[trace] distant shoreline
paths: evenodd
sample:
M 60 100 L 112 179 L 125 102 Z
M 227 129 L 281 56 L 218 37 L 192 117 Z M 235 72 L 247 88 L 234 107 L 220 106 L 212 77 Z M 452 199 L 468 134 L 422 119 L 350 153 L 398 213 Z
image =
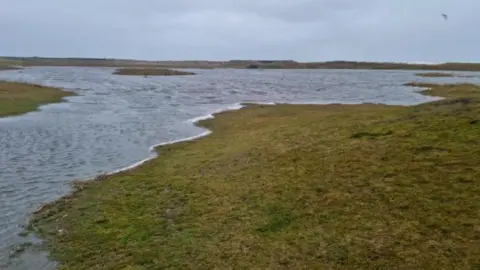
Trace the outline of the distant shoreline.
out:
M 196 68 L 200 69 L 223 68 L 269 69 L 346 69 L 401 70 L 431 70 L 454 71 L 480 71 L 480 63 L 453 62 L 433 64 L 389 62 L 340 61 L 310 62 L 299 62 L 291 60 L 241 60 L 219 61 L 195 61 L 191 60 L 179 61 L 155 61 L 97 58 L 60 58 L 26 57 L 1 57 L 2 60 L 11 62 L 20 63 L 21 66 L 80 66 L 103 67 L 140 67 L 149 68 L 153 67 L 162 68 Z

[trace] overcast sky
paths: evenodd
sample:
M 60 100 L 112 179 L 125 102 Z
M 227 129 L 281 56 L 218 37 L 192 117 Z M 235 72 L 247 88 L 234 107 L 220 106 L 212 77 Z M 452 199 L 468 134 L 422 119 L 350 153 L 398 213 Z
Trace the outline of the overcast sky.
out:
M 72 57 L 104 57 L 167 60 L 291 59 L 301 61 L 349 60 L 428 62 L 459 61 L 480 61 L 480 0 L 134 0 L 0 0 L 0 55 Z M 449 20 L 444 20 L 440 13 L 448 13 Z

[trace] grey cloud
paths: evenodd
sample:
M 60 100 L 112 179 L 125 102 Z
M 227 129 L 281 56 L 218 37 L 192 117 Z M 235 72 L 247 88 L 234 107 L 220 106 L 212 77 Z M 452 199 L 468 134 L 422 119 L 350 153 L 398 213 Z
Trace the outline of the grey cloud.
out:
M 302 61 L 345 60 L 402 61 L 480 61 L 478 50 L 480 39 L 477 28 L 480 23 L 480 18 L 476 14 L 480 8 L 480 0 L 362 0 L 181 0 L 172 1 L 158 0 L 133 1 L 129 0 L 41 0 L 0 0 L 0 55 L 107 57 L 151 59 L 259 59 L 293 59 Z M 443 12 L 450 15 L 450 19 L 445 22 L 441 16 Z

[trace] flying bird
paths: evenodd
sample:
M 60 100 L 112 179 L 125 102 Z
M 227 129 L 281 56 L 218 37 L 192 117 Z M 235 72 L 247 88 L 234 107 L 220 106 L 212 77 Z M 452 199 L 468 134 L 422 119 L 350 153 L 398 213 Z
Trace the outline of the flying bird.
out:
M 448 15 L 443 13 L 441 14 L 445 20 L 448 20 Z

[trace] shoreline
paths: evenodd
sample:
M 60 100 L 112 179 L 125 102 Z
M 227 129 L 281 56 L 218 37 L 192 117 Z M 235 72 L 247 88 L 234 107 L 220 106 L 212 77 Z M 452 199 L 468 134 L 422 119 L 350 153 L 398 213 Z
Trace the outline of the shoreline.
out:
M 37 214 L 45 208 L 59 200 L 62 200 L 64 197 L 69 198 L 77 192 L 82 190 L 82 185 L 87 184 L 92 181 L 100 181 L 107 177 L 139 168 L 146 163 L 160 157 L 157 149 L 161 147 L 184 142 L 193 142 L 198 139 L 200 139 L 212 134 L 213 131 L 201 125 L 200 122 L 207 120 L 214 120 L 218 114 L 247 109 L 252 106 L 277 106 L 281 105 L 304 106 L 317 106 L 340 105 L 346 106 L 365 105 L 400 107 L 408 107 L 435 102 L 445 99 L 445 97 L 428 95 L 428 94 L 422 92 L 430 90 L 435 84 L 429 83 L 428 86 L 422 86 L 410 85 L 407 83 L 403 85 L 418 90 L 413 92 L 423 95 L 426 95 L 438 98 L 438 100 L 428 101 L 423 103 L 411 105 L 391 105 L 380 103 L 342 103 L 336 102 L 328 103 L 316 102 L 308 103 L 294 103 L 258 102 L 237 102 L 224 108 L 218 109 L 208 114 L 196 117 L 186 120 L 187 123 L 199 128 L 204 129 L 204 131 L 196 135 L 164 142 L 163 142 L 150 146 L 148 150 L 152 156 L 143 159 L 115 170 L 84 179 L 78 180 L 74 180 L 70 183 L 72 190 L 66 194 L 51 202 L 43 204 L 33 212 L 31 215 Z M 42 106 L 47 106 L 50 104 L 45 104 Z
M 134 169 L 151 160 L 159 157 L 156 149 L 159 147 L 177 143 L 189 141 L 193 141 L 200 138 L 210 135 L 212 131 L 197 125 L 197 123 L 204 120 L 211 119 L 215 118 L 215 115 L 223 112 L 239 110 L 245 108 L 241 103 L 235 103 L 235 104 L 225 107 L 227 108 L 215 110 L 214 112 L 207 114 L 203 116 L 195 117 L 186 121 L 188 123 L 196 127 L 200 128 L 205 129 L 202 133 L 193 136 L 155 144 L 149 147 L 149 152 L 154 155 L 146 158 L 132 164 L 113 171 L 112 172 L 108 172 L 102 175 L 109 176 L 126 171 Z M 98 175 L 92 178 L 78 181 L 86 181 L 93 180 L 101 175 Z
M 141 169 L 142 165 L 146 164 L 147 162 L 161 158 L 161 156 L 158 152 L 162 146 L 172 145 L 176 145 L 179 147 L 177 143 L 184 142 L 194 142 L 198 139 L 211 134 L 213 130 L 207 126 L 201 124 L 202 122 L 208 119 L 216 119 L 219 114 L 227 113 L 233 111 L 247 109 L 252 106 L 259 105 L 259 107 L 275 105 L 276 106 L 306 106 L 311 105 L 317 107 L 333 106 L 337 105 L 342 106 L 367 106 L 368 104 L 362 103 L 349 105 L 326 103 L 328 104 L 304 104 L 286 103 L 274 104 L 238 103 L 238 106 L 233 109 L 228 109 L 228 108 L 215 111 L 210 114 L 193 118 L 187 121 L 188 122 L 198 127 L 206 129 L 207 130 L 195 136 L 190 137 L 157 144 L 150 147 L 150 150 L 154 152 L 156 155 L 115 171 L 93 178 L 93 181 L 99 181 L 111 176 L 127 171 Z M 72 199 L 76 193 L 83 190 L 83 187 L 88 185 L 93 182 L 88 180 L 76 181 L 72 183 L 73 188 L 72 192 L 50 203 L 45 204 L 39 209 L 35 213 L 41 212 L 47 210 L 47 208 L 63 201 Z M 430 86 L 414 87 L 415 88 L 419 88 L 418 94 L 430 95 L 429 90 L 430 92 L 435 85 L 430 83 Z M 397 105 L 370 104 L 376 107 L 391 107 L 389 108 L 400 107 Z M 429 104 L 439 102 L 437 101 L 432 101 L 421 104 Z M 41 236 L 36 234 L 40 239 L 45 240 L 46 236 Z M 451 97 L 446 97 L 438 96 L 439 98 L 446 99 L 453 98 Z M 39 220 L 30 220 L 33 222 L 37 222 L 42 219 L 41 217 Z M 411 106 L 399 106 L 402 107 L 412 107 L 417 105 Z
M 71 198 L 76 193 L 82 190 L 84 185 L 88 184 L 93 181 L 101 181 L 108 177 L 140 168 L 144 164 L 156 159 L 160 157 L 157 150 L 158 148 L 185 142 L 194 142 L 194 141 L 211 135 L 213 131 L 199 124 L 201 122 L 207 120 L 214 120 L 217 115 L 230 112 L 246 109 L 253 106 L 279 106 L 283 105 L 302 106 L 317 106 L 340 105 L 352 106 L 359 105 L 389 106 L 394 107 L 403 106 L 407 107 L 410 105 L 388 105 L 380 103 L 349 103 L 345 104 L 341 103 L 286 103 L 264 102 L 238 102 L 221 109 L 215 110 L 211 113 L 201 116 L 195 117 L 186 121 L 188 123 L 205 131 L 196 135 L 170 141 L 163 142 L 150 146 L 148 151 L 153 155 L 133 163 L 112 171 L 96 175 L 90 178 L 78 180 L 74 180 L 69 183 L 72 189 L 71 191 L 54 200 L 51 202 L 44 203 L 31 213 L 31 217 L 34 215 L 39 213 L 52 204 L 65 198 Z M 36 238 L 43 239 L 39 236 L 35 235 Z M 421 89 L 424 87 L 411 87 Z M 30 231 L 28 228 L 26 232 Z
M 107 176 L 112 176 L 116 174 L 134 169 L 151 160 L 159 157 L 156 148 L 178 143 L 192 141 L 210 135 L 212 131 L 204 127 L 196 124 L 205 120 L 214 119 L 216 115 L 223 113 L 245 109 L 246 109 L 250 106 L 258 106 L 256 105 L 265 106 L 290 105 L 310 106 L 339 105 L 358 105 L 369 104 L 385 106 L 415 106 L 413 105 L 389 105 L 381 103 L 343 103 L 339 102 L 325 103 L 320 102 L 318 103 L 313 102 L 299 103 L 296 102 L 290 103 L 262 102 L 254 102 L 250 101 L 248 102 L 237 102 L 224 108 L 218 109 L 208 114 L 192 118 L 185 121 L 187 123 L 199 128 L 204 129 L 204 131 L 196 135 L 159 143 L 149 146 L 148 150 L 152 156 L 143 159 L 115 170 L 94 176 L 90 178 L 80 180 L 76 180 L 73 182 L 87 182 L 93 180 L 98 177 Z M 410 88 L 416 88 L 420 90 L 415 92 L 419 93 L 429 88 L 412 86 Z M 436 100 L 426 102 L 435 102 Z M 43 209 L 43 205 L 39 207 Z M 38 212 L 39 210 L 34 211 Z
M 156 148 L 173 144 L 195 140 L 210 135 L 212 131 L 204 127 L 196 124 L 205 120 L 214 119 L 216 115 L 227 112 L 240 110 L 248 108 L 250 106 L 254 106 L 258 105 L 263 106 L 292 105 L 318 106 L 333 105 L 358 105 L 369 104 L 385 106 L 402 106 L 407 107 L 416 105 L 391 105 L 380 103 L 344 103 L 338 102 L 326 103 L 318 102 L 320 103 L 311 102 L 313 103 L 305 102 L 300 103 L 296 102 L 288 103 L 264 102 L 254 102 L 251 101 L 247 102 L 237 102 L 226 107 L 214 111 L 205 115 L 194 117 L 185 121 L 186 122 L 194 126 L 205 130 L 205 131 L 196 135 L 164 142 L 163 142 L 150 146 L 148 150 L 154 156 L 148 157 L 115 170 L 94 176 L 90 178 L 79 180 L 75 180 L 74 182 L 85 182 L 93 180 L 98 177 L 115 175 L 115 174 L 134 169 L 151 160 L 159 157 L 157 153 Z M 430 89 L 428 87 L 410 86 L 409 87 L 418 89 L 417 93 L 423 94 L 419 92 Z M 443 99 L 443 97 L 435 97 L 439 100 Z M 424 102 L 427 103 L 434 102 L 438 100 Z M 50 104 L 45 104 L 41 106 L 47 106 Z M 40 208 L 34 211 L 39 212 Z M 43 209 L 43 205 L 39 207 Z

